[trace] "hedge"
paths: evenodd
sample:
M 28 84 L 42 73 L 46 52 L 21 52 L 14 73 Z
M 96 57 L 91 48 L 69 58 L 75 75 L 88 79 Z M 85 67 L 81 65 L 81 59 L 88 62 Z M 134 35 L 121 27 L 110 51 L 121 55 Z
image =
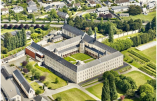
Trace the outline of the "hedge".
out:
M 146 62 L 149 62 L 150 60 L 144 57 L 132 50 L 129 50 L 128 52 L 143 60 Z
M 146 64 L 144 63 L 146 62 L 132 54 L 129 54 L 129 56 L 130 56 L 136 61 L 140 62 L 142 64 Z
M 142 67 L 140 68 L 139 69 L 148 74 L 152 76 L 156 77 L 156 74 L 145 68 Z
M 155 65 L 151 63 L 150 63 L 146 65 L 155 70 L 156 70 L 156 65 Z
M 52 71 L 50 71 L 46 68 L 38 66 L 38 64 L 35 64 L 35 67 L 44 72 L 52 73 L 50 72 Z
M 142 66 L 145 68 L 149 70 L 154 73 L 155 73 L 157 72 L 153 69 L 147 66 Z

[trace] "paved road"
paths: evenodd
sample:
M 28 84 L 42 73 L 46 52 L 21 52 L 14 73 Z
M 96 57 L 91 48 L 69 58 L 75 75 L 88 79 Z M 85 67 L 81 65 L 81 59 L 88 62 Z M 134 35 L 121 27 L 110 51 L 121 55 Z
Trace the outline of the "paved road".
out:
M 1 25 L 3 25 L 6 24 L 9 25 L 12 24 L 12 25 L 21 25 L 16 23 L 1 23 Z M 63 25 L 50 24 L 51 27 L 62 27 Z M 23 24 L 23 25 L 34 25 L 35 26 L 36 24 Z M 38 24 L 39 26 L 45 25 L 45 24 Z M 47 25 L 47 24 L 46 24 Z
M 70 83 L 66 86 L 62 87 L 55 90 L 51 90 L 45 89 L 45 93 L 41 95 L 47 96 L 51 96 L 58 93 L 68 90 L 73 88 L 77 88 L 84 92 L 88 95 L 95 99 L 95 100 L 99 101 L 101 100 L 89 92 L 84 88 L 79 86 L 78 84 Z
M 97 9 L 91 9 L 89 10 L 85 10 L 87 11 L 77 13 L 75 16 L 79 16 L 87 13 L 90 13 L 96 10 Z

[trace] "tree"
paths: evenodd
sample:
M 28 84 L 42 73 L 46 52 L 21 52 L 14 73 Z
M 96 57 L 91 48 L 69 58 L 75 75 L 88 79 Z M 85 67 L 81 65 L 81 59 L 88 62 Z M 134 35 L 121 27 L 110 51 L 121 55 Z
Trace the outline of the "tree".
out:
M 26 66 L 27 65 L 27 61 L 23 61 L 22 64 L 22 66 Z
M 156 101 L 154 95 L 151 93 L 147 93 L 142 99 L 141 97 L 141 101 Z
M 121 101 L 123 101 L 125 97 L 126 96 L 122 95 L 120 97 Z
M 156 15 L 151 22 L 151 27 L 152 29 L 156 29 Z
M 56 78 L 55 81 L 56 85 L 59 81 L 58 78 Z
M 28 69 L 24 68 L 23 71 L 24 73 L 28 73 Z
M 58 97 L 54 100 L 57 101 L 61 101 L 63 99 L 60 97 Z
M 143 26 L 141 29 L 141 32 L 145 33 L 143 32 L 145 32 L 145 28 Z
M 139 88 L 140 94 L 144 92 L 147 94 L 148 93 L 154 93 L 154 89 L 151 85 L 147 84 L 143 84 L 145 85 L 141 85 Z
M 36 95 L 39 95 L 41 92 L 38 88 L 35 92 Z
M 9 19 L 8 17 L 9 23 L 11 21 L 11 17 L 9 13 Z
M 33 14 L 32 18 L 32 22 L 35 23 L 36 20 L 34 14 Z
M 40 72 L 37 72 L 36 70 L 34 77 L 37 79 L 39 79 L 40 75 L 41 76 Z
M 1 21 L 3 21 L 3 17 L 1 15 Z
M 24 47 L 26 44 L 26 40 L 27 42 L 26 36 L 26 32 L 24 28 L 22 28 L 22 33 L 23 41 L 22 42 Z
M 109 42 L 112 42 L 113 44 L 113 39 L 114 41 L 113 36 L 114 34 L 113 29 L 110 23 L 109 26 Z
M 60 22 L 60 18 L 58 18 L 58 24 Z
M 30 33 L 34 33 L 35 32 L 34 27 L 30 27 L 29 30 L 32 32 Z
M 16 21 L 19 22 L 19 17 L 17 13 L 16 17 Z
M 130 25 L 128 24 L 126 24 L 125 29 L 125 31 L 129 31 L 130 29 Z
M 31 36 L 32 39 L 34 39 L 38 37 L 38 33 L 32 33 Z
M 30 63 L 29 62 L 26 66 L 26 67 L 28 70 L 29 72 L 33 67 L 34 66 Z
M 19 29 L 22 29 L 24 27 L 23 24 L 20 24 L 19 27 Z
M 71 19 L 68 23 L 69 25 L 74 26 L 74 23 Z
M 135 96 L 135 89 L 128 89 L 126 93 L 126 96 L 130 98 Z
M 96 4 L 96 8 L 100 8 L 102 6 L 100 4 Z
M 93 17 L 92 15 L 91 22 L 93 23 L 94 22 Z
M 27 29 L 29 29 L 29 25 L 27 23 L 24 28 Z
M 45 76 L 40 76 L 40 81 L 43 81 L 47 78 Z
M 33 76 L 34 76 L 36 69 L 31 69 L 32 75 Z
M 130 15 L 136 15 L 141 14 L 142 10 L 140 6 L 132 5 L 130 6 L 128 11 Z
M 27 16 L 24 17 L 25 23 L 27 20 Z
M 7 29 L 8 28 L 7 24 L 4 24 L 4 28 Z
M 102 101 L 110 101 L 110 93 L 109 86 L 109 82 L 107 78 L 105 78 L 104 81 L 102 89 L 101 100 Z
M 86 5 L 82 7 L 83 10 L 87 10 L 88 7 Z
M 153 88 L 154 86 L 154 90 L 156 90 L 156 80 L 152 79 L 151 80 L 147 80 L 148 85 L 149 83 Z
M 91 28 L 89 28 L 88 33 L 87 31 L 88 35 L 92 35 L 93 33 Z
M 85 18 L 88 19 L 90 18 L 90 14 L 89 13 L 85 15 Z

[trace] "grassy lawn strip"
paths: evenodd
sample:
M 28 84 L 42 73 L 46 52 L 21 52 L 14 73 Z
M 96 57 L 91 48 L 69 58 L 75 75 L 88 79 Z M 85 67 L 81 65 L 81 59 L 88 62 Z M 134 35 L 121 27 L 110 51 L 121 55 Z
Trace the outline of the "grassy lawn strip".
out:
M 156 63 L 156 46 L 152 47 L 142 51 L 141 52 L 146 55 L 155 63 Z
M 121 73 L 126 71 L 132 68 L 131 66 L 127 66 L 125 67 L 124 67 L 120 69 L 116 70 L 117 72 Z
M 72 88 L 74 89 L 70 89 L 56 94 L 52 95 L 52 96 L 55 100 L 57 97 L 61 97 L 62 99 L 62 101 L 87 101 L 92 100 L 90 101 L 94 100 L 92 101 L 96 100 L 91 97 L 87 95 L 87 94 L 76 88 Z
M 46 76 L 46 78 L 44 82 L 42 83 L 49 82 L 48 86 L 46 87 L 51 87 L 52 89 L 56 89 L 67 85 L 66 81 L 65 81 L 50 71 L 46 68 L 35 65 L 34 68 L 39 72 L 41 73 L 39 74 Z M 58 81 L 60 82 L 56 83 L 58 84 L 54 83 L 56 78 L 58 78 Z
M 86 54 L 80 53 L 76 53 L 78 54 L 71 55 L 71 57 L 75 58 L 75 59 L 83 61 L 88 59 L 92 58 L 92 57 Z
M 126 17 L 122 17 L 122 20 L 127 20 L 134 19 L 132 20 L 139 19 L 147 21 L 151 21 L 154 17 L 155 15 L 156 17 L 156 11 L 154 11 L 149 13 L 148 14 L 148 15 L 141 14 L 133 16 Z
M 85 89 L 97 97 L 101 99 L 102 90 L 103 84 L 104 83 L 100 83 L 100 84 L 95 85 L 91 87 Z M 119 97 L 125 93 L 123 92 L 117 88 L 118 97 Z
M 126 74 L 124 74 L 125 76 L 130 77 L 136 82 L 137 87 L 139 87 L 139 86 L 144 84 L 148 81 L 146 80 L 150 80 L 151 78 L 144 74 L 138 71 L 133 71 L 131 72 L 130 72 Z
M 125 38 L 136 36 L 140 34 L 141 33 L 134 33 L 136 34 L 132 34 L 124 36 L 114 39 L 114 41 L 116 41 L 120 39 L 127 39 Z
M 99 82 L 97 81 L 93 82 L 92 82 L 82 86 L 83 87 L 93 84 Z
M 73 59 L 74 58 L 68 57 L 63 58 L 67 61 L 77 61 Z
M 92 61 L 96 59 L 91 59 L 83 62 L 86 63 L 87 63 Z
M 11 32 L 16 30 L 14 29 L 1 29 L 1 35 L 5 34 L 7 32 Z
M 30 84 L 32 88 L 36 91 L 38 89 L 42 92 L 39 94 L 41 94 L 45 91 L 41 88 L 39 88 L 40 86 L 38 83 L 34 82 Z

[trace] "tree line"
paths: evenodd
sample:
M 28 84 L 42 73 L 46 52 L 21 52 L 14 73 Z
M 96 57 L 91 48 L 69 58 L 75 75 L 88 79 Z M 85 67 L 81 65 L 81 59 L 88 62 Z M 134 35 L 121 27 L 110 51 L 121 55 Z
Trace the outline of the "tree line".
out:
M 26 34 L 25 29 L 22 29 L 22 31 L 18 31 L 16 35 L 11 35 L 13 34 L 9 33 L 4 34 L 4 42 L 2 46 L 2 53 L 6 54 L 7 52 L 15 49 L 26 45 Z

